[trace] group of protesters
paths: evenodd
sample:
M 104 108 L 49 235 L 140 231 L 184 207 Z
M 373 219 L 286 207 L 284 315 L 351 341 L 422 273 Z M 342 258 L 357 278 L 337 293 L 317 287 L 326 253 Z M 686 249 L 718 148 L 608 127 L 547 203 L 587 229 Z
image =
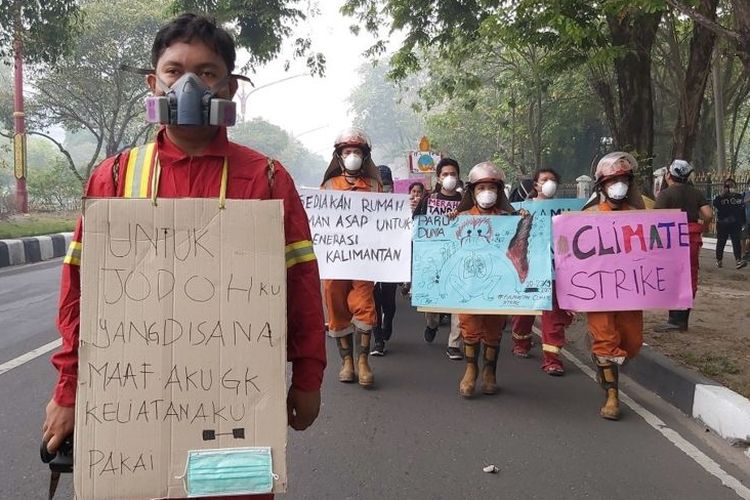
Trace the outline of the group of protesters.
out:
M 582 210 L 601 212 L 653 209 L 677 209 L 686 213 L 688 224 L 692 293 L 694 298 L 698 285 L 699 254 L 703 236 L 715 215 L 705 195 L 689 181 L 694 169 L 687 161 L 677 160 L 655 173 L 654 200 L 642 194 L 635 176 L 638 166 L 636 159 L 628 153 L 614 152 L 604 156 L 596 167 L 593 193 Z M 555 198 L 561 181 L 560 173 L 550 168 L 541 168 L 508 193 L 504 172 L 489 161 L 472 167 L 463 184 L 459 163 L 451 158 L 442 158 L 435 168 L 435 187 L 430 191 L 420 182 L 411 183 L 408 190 L 414 217 L 425 215 L 466 216 L 513 215 L 528 216 L 528 211 L 514 209 L 511 201 L 533 202 Z M 337 341 L 342 360 L 339 380 L 371 387 L 375 380 L 367 355 L 383 356 L 393 332 L 397 284 L 333 280 L 324 282 L 330 334 Z M 536 315 L 507 316 L 502 314 L 443 314 L 428 311 L 425 315 L 424 341 L 434 342 L 442 319 L 451 318 L 446 353 L 451 360 L 464 360 L 467 366 L 459 384 L 459 394 L 466 398 L 474 397 L 478 380 L 483 394 L 491 395 L 497 391 L 496 371 L 500 338 L 507 324 L 511 326 L 512 354 L 522 358 L 528 357 L 533 344 L 532 330 Z M 643 338 L 643 311 L 638 311 L 586 312 L 593 361 L 597 369 L 597 378 L 605 393 L 605 402 L 599 413 L 604 419 L 617 420 L 620 416 L 618 382 L 620 367 L 639 353 Z M 371 145 L 364 131 L 350 128 L 336 140 L 332 160 L 323 182 L 323 188 L 356 191 L 392 192 L 394 183 L 390 168 L 384 165 L 376 167 L 371 158 Z M 712 200 L 717 213 L 717 265 L 721 266 L 724 245 L 729 237 L 735 245 L 736 268 L 746 266 L 747 256 L 738 254 L 742 227 L 747 235 L 746 211 L 750 212 L 750 195 L 735 194 L 736 183 L 729 178 L 724 185 L 724 193 Z M 542 370 L 552 376 L 561 376 L 566 372 L 561 357 L 566 332 L 575 314 L 560 308 L 555 297 L 553 280 L 553 308 L 541 313 Z M 691 309 L 669 311 L 667 322 L 657 327 L 658 331 L 687 331 Z M 360 344 L 355 364 L 353 353 L 356 338 Z M 342 291 L 338 294 L 329 293 L 333 286 Z M 408 294 L 409 284 L 403 284 L 403 292 Z
M 373 388 L 375 377 L 368 356 L 383 355 L 394 328 L 396 284 L 351 280 L 324 280 L 322 290 L 307 217 L 291 177 L 280 163 L 254 150 L 228 141 L 226 127 L 233 125 L 232 99 L 241 77 L 233 74 L 236 56 L 232 35 L 207 17 L 184 13 L 163 26 L 155 36 L 151 54 L 152 68 L 136 70 L 146 76 L 150 107 L 149 120 L 161 126 L 152 143 L 110 156 L 94 171 L 85 189 L 88 197 L 148 198 L 219 198 L 222 209 L 226 199 L 278 200 L 283 203 L 287 290 L 287 356 L 293 367 L 287 402 L 288 424 L 299 431 L 311 426 L 320 410 L 320 389 L 326 364 L 325 331 L 336 340 L 341 359 L 339 381 Z M 53 454 L 74 430 L 80 340 L 81 263 L 85 256 L 81 218 L 64 261 L 57 324 L 63 342 L 51 361 L 59 373 L 42 431 L 46 450 Z M 414 216 L 438 210 L 449 216 L 529 216 L 528 211 L 514 209 L 507 193 L 505 173 L 489 161 L 470 168 L 464 185 L 458 161 L 443 157 L 436 169 L 436 186 L 429 192 L 419 183 L 409 187 Z M 478 380 L 483 394 L 493 394 L 497 391 L 496 371 L 500 338 L 506 322 L 512 326 L 513 355 L 527 357 L 531 348 L 533 318 L 469 313 L 451 315 L 447 356 L 466 363 L 458 388 L 461 397 L 474 397 Z M 618 368 L 638 354 L 642 343 L 643 311 L 587 312 L 592 355 L 606 399 L 599 412 L 605 419 L 619 419 Z M 352 128 L 336 138 L 332 158 L 321 182 L 321 189 L 345 191 L 386 192 L 394 189 L 390 170 L 374 165 L 370 141 L 362 131 Z M 638 165 L 633 155 L 617 151 L 604 156 L 596 166 L 594 192 L 582 210 L 604 212 L 644 209 L 645 203 L 634 176 Z M 697 288 L 698 250 L 713 213 L 704 197 L 689 183 L 691 165 L 677 160 L 662 174 L 666 187 L 656 195 L 655 207 L 685 210 L 689 220 L 693 294 Z M 717 265 L 721 265 L 725 240 L 732 239 L 738 268 L 745 264 L 749 247 L 746 237 L 745 260 L 739 253 L 738 229 L 746 220 L 750 196 L 743 199 L 733 192 L 735 182 L 727 180 L 724 194 L 713 201 L 718 213 Z M 542 370 L 555 377 L 565 373 L 560 353 L 572 315 L 554 304 L 541 314 Z M 541 169 L 511 195 L 520 200 L 543 200 L 553 198 L 562 179 L 553 169 Z M 687 330 L 690 310 L 670 311 L 664 330 Z M 434 342 L 443 315 L 425 314 L 424 341 Z

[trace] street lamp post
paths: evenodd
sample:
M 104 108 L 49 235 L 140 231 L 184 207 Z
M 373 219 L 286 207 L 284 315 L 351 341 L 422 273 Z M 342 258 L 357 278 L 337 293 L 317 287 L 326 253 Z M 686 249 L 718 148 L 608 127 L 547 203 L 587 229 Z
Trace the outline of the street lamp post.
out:
M 240 103 L 240 111 L 241 121 L 244 122 L 246 115 L 246 104 L 249 96 L 258 91 L 273 85 L 287 81 L 296 78 L 305 76 L 309 73 L 300 73 L 264 84 L 258 87 L 254 88 L 248 92 L 246 92 L 244 87 L 242 84 L 237 95 Z

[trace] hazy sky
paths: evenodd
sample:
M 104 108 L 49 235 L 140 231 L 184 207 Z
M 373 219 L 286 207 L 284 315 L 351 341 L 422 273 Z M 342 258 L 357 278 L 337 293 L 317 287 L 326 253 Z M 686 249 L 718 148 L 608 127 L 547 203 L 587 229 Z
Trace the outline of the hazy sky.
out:
M 284 63 L 288 58 L 284 55 L 268 65 L 257 68 L 256 75 L 249 75 L 257 87 L 297 74 L 306 72 L 306 76 L 296 78 L 261 89 L 249 96 L 247 102 L 247 119 L 261 117 L 285 129 L 293 134 L 314 153 L 320 154 L 326 159 L 330 157 L 336 133 L 352 123 L 347 99 L 351 91 L 361 80 L 356 68 L 366 60 L 362 54 L 373 42 L 372 37 L 363 33 L 358 36 L 352 34 L 348 27 L 356 21 L 339 13 L 340 0 L 323 0 L 319 2 L 321 14 L 299 25 L 296 32 L 301 36 L 311 36 L 315 52 L 322 52 L 326 57 L 326 77 L 310 77 L 303 59 L 293 61 L 289 71 L 284 72 Z M 238 54 L 238 63 L 242 63 L 242 54 Z

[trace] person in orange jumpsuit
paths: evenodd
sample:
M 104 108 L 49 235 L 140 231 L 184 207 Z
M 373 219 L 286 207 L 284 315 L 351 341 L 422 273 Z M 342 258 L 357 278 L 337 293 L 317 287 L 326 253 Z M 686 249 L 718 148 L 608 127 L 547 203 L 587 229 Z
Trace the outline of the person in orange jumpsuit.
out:
M 659 192 L 656 198 L 654 209 L 680 209 L 687 214 L 690 249 L 691 278 L 693 298 L 695 298 L 698 287 L 699 256 L 702 245 L 702 235 L 708 228 L 713 216 L 711 206 L 703 193 L 688 182 L 689 178 L 693 171 L 693 167 L 686 161 L 677 159 L 672 162 L 664 176 L 664 181 L 667 187 Z M 667 322 L 655 328 L 655 331 L 687 331 L 689 322 L 690 309 L 685 310 L 670 310 Z
M 182 198 L 276 199 L 283 200 L 286 248 L 288 332 L 287 355 L 292 364 L 292 381 L 287 400 L 289 426 L 302 431 L 313 423 L 319 412 L 321 383 L 326 362 L 325 347 L 325 331 L 319 275 L 306 215 L 290 175 L 279 163 L 252 149 L 228 141 L 226 127 L 203 123 L 189 125 L 175 124 L 171 118 L 158 132 L 154 143 L 122 152 L 105 160 L 93 172 L 85 191 L 87 197 Z M 216 98 L 230 100 L 237 88 L 237 78 L 231 74 L 235 61 L 235 47 L 231 35 L 208 18 L 185 13 L 162 27 L 156 36 L 152 50 L 153 70 L 144 70 L 153 96 L 164 95 L 179 79 L 211 90 Z M 74 429 L 80 317 L 80 268 L 82 253 L 83 229 L 80 217 L 63 266 L 57 325 L 62 338 L 62 347 L 51 358 L 59 374 L 52 398 L 46 409 L 43 440 L 52 454 Z M 273 495 L 244 495 L 231 498 L 272 499 Z M 199 116 L 203 110 L 190 108 L 185 104 L 185 110 Z
M 619 401 L 619 366 L 639 353 L 643 337 L 643 311 L 617 311 L 615 312 L 587 312 L 588 327 L 592 342 L 592 357 L 597 369 L 597 378 L 606 394 L 605 402 L 600 411 L 601 417 L 611 420 L 618 420 L 620 416 Z M 584 207 L 583 211 L 612 211 L 644 209 L 643 198 L 634 179 L 634 173 L 637 168 L 637 162 L 632 155 L 622 152 L 615 152 L 606 155 L 599 161 L 595 174 L 595 194 Z
M 324 280 L 323 285 L 328 321 L 328 331 L 330 336 L 336 339 L 342 361 L 342 365 L 339 375 L 340 382 L 349 383 L 357 380 L 360 386 L 367 388 L 373 387 L 374 376 L 368 360 L 372 332 L 377 323 L 376 307 L 373 293 L 375 284 L 369 281 L 353 280 Z M 341 133 L 335 141 L 333 156 L 323 179 L 321 189 L 349 191 L 383 192 L 378 170 L 371 157 L 371 144 L 366 134 L 359 129 L 351 128 Z M 355 332 L 359 338 L 360 344 L 357 360 L 356 375 L 353 356 Z
M 459 394 L 467 399 L 474 395 L 478 371 L 477 359 L 480 352 L 480 342 L 484 347 L 482 378 L 482 393 L 489 395 L 495 394 L 497 389 L 496 378 L 496 370 L 499 346 L 503 328 L 507 318 L 505 315 L 469 314 L 459 314 L 459 326 L 464 346 L 464 357 L 466 361 L 466 369 L 459 385 Z M 515 213 L 504 192 L 505 177 L 504 172 L 490 162 L 483 162 L 473 167 L 469 173 L 467 187 L 463 198 L 457 210 L 458 215 L 484 216 L 491 215 L 507 215 Z

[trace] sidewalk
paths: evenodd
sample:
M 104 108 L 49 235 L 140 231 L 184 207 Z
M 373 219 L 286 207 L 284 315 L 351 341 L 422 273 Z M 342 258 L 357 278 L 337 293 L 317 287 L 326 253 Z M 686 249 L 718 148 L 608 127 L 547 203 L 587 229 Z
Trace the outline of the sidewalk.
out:
M 72 237 L 72 232 L 60 233 L 42 236 L 38 236 L 16 239 L 0 240 L 0 268 L 16 265 L 25 264 L 43 261 L 65 256 Z

